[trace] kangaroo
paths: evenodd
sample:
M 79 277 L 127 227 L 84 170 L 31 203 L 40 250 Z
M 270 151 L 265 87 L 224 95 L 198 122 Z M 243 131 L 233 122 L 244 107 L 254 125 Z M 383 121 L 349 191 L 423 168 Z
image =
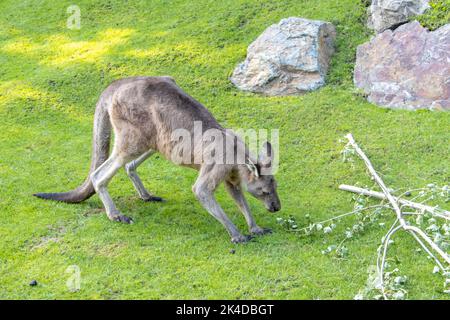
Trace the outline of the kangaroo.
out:
M 257 159 L 251 154 L 243 141 L 230 130 L 222 128 L 210 112 L 200 103 L 183 91 L 171 77 L 133 77 L 118 80 L 110 84 L 102 93 L 96 105 L 94 122 L 91 165 L 88 176 L 80 186 L 72 191 L 60 193 L 35 193 L 36 197 L 71 203 L 76 203 L 86 200 L 97 192 L 103 204 L 110 220 L 125 223 L 133 223 L 132 219 L 120 213 L 116 207 L 107 189 L 108 184 L 118 170 L 124 167 L 140 198 L 145 201 L 163 201 L 163 199 L 154 195 L 145 188 L 136 171 L 137 167 L 154 153 L 158 152 L 168 159 L 180 165 L 193 168 L 200 172 L 192 189 L 201 205 L 227 229 L 233 243 L 243 243 L 248 241 L 255 235 L 262 235 L 272 231 L 256 224 L 243 193 L 243 189 L 264 203 L 267 210 L 273 212 L 280 210 L 281 206 L 277 191 L 277 185 L 270 168 L 274 153 L 270 144 L 265 142 Z M 225 138 L 233 137 L 234 143 L 233 152 L 244 152 L 245 163 L 222 163 L 218 161 L 191 161 L 197 157 L 203 160 L 205 146 L 220 148 L 218 139 L 205 140 L 194 136 L 194 121 L 202 122 L 202 130 L 214 129 Z M 250 235 L 242 235 L 226 214 L 214 197 L 214 192 L 221 182 L 238 206 L 245 218 L 249 228 Z M 187 161 L 173 161 L 173 154 L 177 152 L 177 142 L 171 136 L 174 131 L 181 128 L 187 131 L 193 138 L 193 152 Z M 114 142 L 111 154 L 109 154 L 111 133 L 111 126 L 114 132 Z

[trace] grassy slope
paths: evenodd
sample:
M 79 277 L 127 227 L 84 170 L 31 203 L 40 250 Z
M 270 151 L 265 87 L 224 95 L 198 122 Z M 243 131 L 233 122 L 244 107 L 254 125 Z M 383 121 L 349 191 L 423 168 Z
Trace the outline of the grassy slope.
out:
M 339 232 L 327 237 L 300 238 L 277 226 L 274 215 L 266 212 L 256 201 L 251 200 L 252 209 L 261 225 L 274 228 L 275 233 L 244 246 L 233 246 L 222 227 L 199 206 L 190 191 L 196 172 L 176 167 L 155 156 L 139 170 L 148 188 L 169 201 L 163 204 L 140 203 L 123 172 L 112 181 L 111 191 L 119 207 L 137 221 L 131 226 L 111 223 L 104 215 L 98 198 L 94 197 L 79 206 L 37 200 L 30 196 L 33 192 L 65 190 L 74 187 L 84 179 L 89 163 L 93 109 L 98 96 L 112 79 L 133 75 L 172 75 L 184 89 L 206 105 L 224 126 L 238 128 L 279 128 L 281 137 L 279 191 L 283 204 L 282 217 L 294 216 L 302 224 L 306 213 L 317 220 L 351 210 L 351 195 L 336 190 L 338 183 L 370 183 L 362 166 L 351 167 L 340 160 L 341 138 L 347 131 L 352 131 L 392 187 L 420 187 L 430 182 L 449 183 L 449 113 L 392 111 L 375 107 L 356 94 L 352 85 L 352 71 L 356 46 L 371 37 L 364 27 L 364 10 L 353 0 L 237 1 L 132 1 L 78 1 L 82 14 L 81 31 L 65 29 L 66 9 L 72 1 L 4 1 L 0 4 L 0 208 L 0 297 L 5 298 L 319 298 L 351 298 L 365 285 L 367 268 L 375 263 L 376 248 L 386 229 L 374 226 L 348 244 L 349 258 L 339 259 L 322 255 L 320 251 L 342 238 Z M 270 98 L 238 92 L 227 79 L 236 64 L 244 58 L 247 45 L 269 25 L 289 15 L 331 21 L 338 29 L 337 51 L 329 74 L 329 85 L 316 92 L 299 97 Z M 417 253 L 409 237 L 398 236 L 391 255 L 398 258 L 401 270 L 409 276 L 409 298 L 442 298 L 442 278 L 431 274 L 432 265 L 423 254 Z M 67 290 L 65 269 L 70 265 L 79 265 L 82 273 L 82 290 L 73 294 Z M 244 219 L 221 188 L 218 198 L 232 218 L 244 231 Z M 28 287 L 30 279 L 36 279 L 40 286 Z M 236 247 L 236 255 L 228 253 L 231 247 Z M 341 228 L 352 224 L 348 219 Z

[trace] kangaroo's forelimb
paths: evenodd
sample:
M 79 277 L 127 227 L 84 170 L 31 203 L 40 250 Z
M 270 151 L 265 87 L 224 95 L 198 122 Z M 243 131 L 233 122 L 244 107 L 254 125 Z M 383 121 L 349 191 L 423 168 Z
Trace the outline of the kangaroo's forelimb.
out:
M 249 206 L 247 202 L 240 186 L 239 185 L 235 185 L 225 180 L 225 187 L 228 192 L 239 208 L 244 216 L 248 226 L 250 233 L 256 235 L 261 235 L 266 234 L 271 232 L 271 229 L 259 227 L 256 223 L 254 218 L 251 213 Z
M 217 201 L 214 196 L 214 192 L 220 182 L 216 179 L 218 178 L 212 174 L 205 173 L 206 170 L 201 169 L 199 176 L 196 181 L 193 187 L 193 191 L 199 201 L 205 209 L 225 227 L 231 237 L 231 241 L 234 243 L 243 243 L 249 241 L 253 237 L 246 235 L 242 235 L 237 228 L 225 213 Z M 210 170 L 209 172 L 214 172 L 214 170 Z

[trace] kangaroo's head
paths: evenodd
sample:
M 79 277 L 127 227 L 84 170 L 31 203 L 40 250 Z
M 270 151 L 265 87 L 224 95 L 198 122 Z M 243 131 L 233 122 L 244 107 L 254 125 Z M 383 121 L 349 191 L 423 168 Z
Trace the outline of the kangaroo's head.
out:
M 277 184 L 271 170 L 273 159 L 274 157 L 272 148 L 270 142 L 265 142 L 260 153 L 256 164 L 251 164 L 247 165 L 249 172 L 247 179 L 247 191 L 256 198 L 263 202 L 267 210 L 271 212 L 275 212 L 281 210 L 281 204 L 277 192 Z

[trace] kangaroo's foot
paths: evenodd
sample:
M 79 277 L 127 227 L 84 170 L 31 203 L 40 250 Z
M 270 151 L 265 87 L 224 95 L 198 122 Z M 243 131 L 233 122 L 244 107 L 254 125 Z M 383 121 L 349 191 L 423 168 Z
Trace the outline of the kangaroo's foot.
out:
M 264 228 L 258 226 L 251 228 L 251 230 L 250 231 L 252 235 L 261 235 L 268 234 L 272 233 L 272 229 L 268 228 Z
M 108 218 L 112 221 L 120 222 L 122 223 L 129 224 L 133 224 L 134 222 L 131 218 L 121 214 L 120 212 L 114 212 L 116 213 L 112 213 L 108 214 Z
M 147 196 L 141 197 L 142 200 L 148 202 L 166 202 L 166 200 L 162 198 L 157 196 L 153 196 L 149 194 Z
M 232 237 L 231 240 L 232 243 L 244 243 L 249 242 L 252 238 L 253 240 L 253 236 L 249 235 L 237 235 Z

